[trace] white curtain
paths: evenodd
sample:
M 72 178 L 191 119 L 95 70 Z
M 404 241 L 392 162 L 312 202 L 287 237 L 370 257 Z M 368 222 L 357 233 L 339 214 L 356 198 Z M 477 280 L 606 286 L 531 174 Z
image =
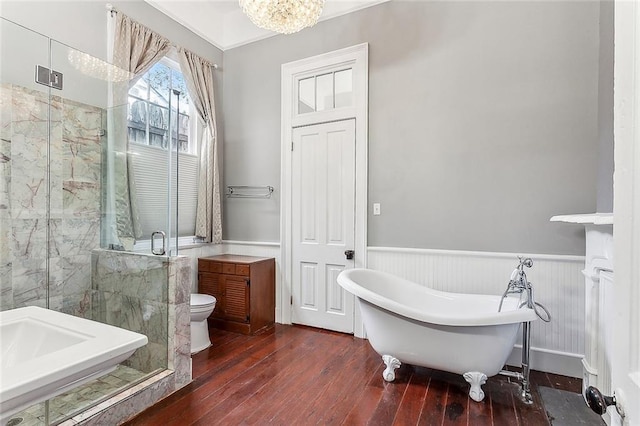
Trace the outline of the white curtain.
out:
M 181 69 L 185 78 L 189 92 L 198 114 L 204 125 L 204 130 L 200 146 L 200 160 L 198 193 L 195 236 L 203 238 L 205 242 L 222 243 L 222 231 L 217 143 L 214 92 L 213 65 L 196 55 L 180 47 L 178 53 Z
M 116 18 L 113 45 L 113 64 L 131 73 L 133 79 L 120 83 L 112 83 L 112 105 L 110 130 L 108 134 L 112 165 L 109 169 L 110 189 L 107 193 L 107 203 L 113 207 L 112 230 L 114 245 L 127 250 L 131 250 L 136 239 L 141 236 L 131 158 L 128 147 L 127 110 L 129 89 L 134 85 L 137 79 L 147 71 L 172 48 L 169 40 L 161 36 L 118 11 Z

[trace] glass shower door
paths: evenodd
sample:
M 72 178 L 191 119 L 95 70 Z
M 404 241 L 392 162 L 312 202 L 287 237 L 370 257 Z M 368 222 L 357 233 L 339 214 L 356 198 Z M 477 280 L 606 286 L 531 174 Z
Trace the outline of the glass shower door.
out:
M 133 247 L 135 251 L 157 254 L 176 255 L 178 194 L 178 152 L 180 144 L 177 131 L 178 125 L 177 119 L 180 106 L 184 99 L 182 91 L 176 89 L 174 79 L 174 69 L 167 65 L 171 62 L 165 59 L 155 64 L 130 87 L 128 94 L 128 113 L 127 118 L 129 150 L 133 158 L 132 164 L 137 204 L 137 216 L 140 226 L 140 236 Z
M 49 106 L 49 87 L 36 84 L 33 78 L 36 64 L 49 67 L 49 39 L 2 18 L 0 23 L 0 47 L 3 59 L 0 63 L 0 273 L 0 308 L 3 310 L 33 305 L 47 307 L 48 299 L 47 271 L 49 267 L 47 223 L 49 216 L 48 203 L 49 181 L 49 116 L 56 113 L 55 106 Z
M 29 306 L 47 307 L 49 289 L 47 280 L 49 267 L 47 223 L 48 219 L 49 151 L 48 147 L 50 106 L 49 101 L 49 87 L 36 84 L 33 78 L 36 63 L 47 68 L 49 64 L 49 40 L 43 36 L 4 19 L 0 18 L 0 52 L 2 56 L 0 63 L 0 311 Z M 27 409 L 17 417 L 32 424 L 39 424 L 46 416 L 45 404 L 38 404 Z
M 108 86 L 106 81 L 96 77 L 94 69 L 86 67 L 98 64 L 97 59 L 51 39 L 50 44 L 51 71 L 60 74 L 62 84 L 51 89 L 50 152 L 49 172 L 51 184 L 49 195 L 50 200 L 49 219 L 49 304 L 52 309 L 87 318 L 92 318 L 92 251 L 100 247 L 100 228 L 102 216 L 102 199 L 103 137 L 105 129 Z

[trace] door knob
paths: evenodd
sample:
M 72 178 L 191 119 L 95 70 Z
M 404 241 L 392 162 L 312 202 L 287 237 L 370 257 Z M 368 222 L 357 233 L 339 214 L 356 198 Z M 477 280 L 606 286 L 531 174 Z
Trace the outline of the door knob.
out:
M 347 250 L 344 252 L 347 260 L 353 260 L 354 258 L 354 254 L 355 254 L 354 250 Z
M 585 398 L 588 406 L 597 414 L 602 415 L 606 412 L 608 406 L 612 405 L 616 406 L 616 400 L 615 396 L 606 396 L 601 393 L 596 387 L 590 386 L 585 390 Z

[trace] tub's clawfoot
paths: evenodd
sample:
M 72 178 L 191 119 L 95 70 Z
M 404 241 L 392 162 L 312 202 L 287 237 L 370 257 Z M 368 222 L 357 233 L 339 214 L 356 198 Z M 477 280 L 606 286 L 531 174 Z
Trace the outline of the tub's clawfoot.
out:
M 395 370 L 401 366 L 401 362 L 396 358 L 390 355 L 383 355 L 382 358 L 387 368 L 383 372 L 383 376 L 384 380 L 390 382 L 395 379 Z
M 474 401 L 479 402 L 483 400 L 485 395 L 482 389 L 481 390 L 481 385 L 486 384 L 487 377 L 484 373 L 478 372 L 466 372 L 463 376 L 466 381 L 471 384 L 470 388 L 469 395 Z

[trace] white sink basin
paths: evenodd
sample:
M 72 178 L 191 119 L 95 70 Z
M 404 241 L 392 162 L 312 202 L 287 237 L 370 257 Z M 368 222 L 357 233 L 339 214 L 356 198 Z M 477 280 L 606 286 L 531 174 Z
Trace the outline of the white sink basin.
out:
M 14 414 L 32 405 L 53 397 L 74 387 L 112 371 L 119 363 L 125 360 L 138 348 L 147 344 L 148 340 L 144 335 L 94 321 L 84 319 L 38 307 L 26 307 L 0 312 L 0 426 L 4 424 Z

